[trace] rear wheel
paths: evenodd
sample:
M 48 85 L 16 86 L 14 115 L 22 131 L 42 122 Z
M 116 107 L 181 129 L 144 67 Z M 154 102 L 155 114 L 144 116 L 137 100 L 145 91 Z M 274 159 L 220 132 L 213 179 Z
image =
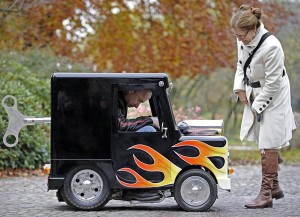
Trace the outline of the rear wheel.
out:
M 81 166 L 77 167 L 70 171 L 65 180 L 62 188 L 61 189 L 61 194 L 63 198 L 69 205 L 74 207 L 80 210 L 97 210 L 104 206 L 108 202 L 110 198 L 110 191 L 107 179 L 104 173 L 99 169 L 95 167 L 89 166 Z
M 175 183 L 174 196 L 176 201 L 181 208 L 187 211 L 204 211 L 210 208 L 214 203 L 217 197 L 217 186 L 215 181 L 211 175 L 207 172 L 203 170 L 199 169 L 192 169 L 182 173 L 178 178 Z

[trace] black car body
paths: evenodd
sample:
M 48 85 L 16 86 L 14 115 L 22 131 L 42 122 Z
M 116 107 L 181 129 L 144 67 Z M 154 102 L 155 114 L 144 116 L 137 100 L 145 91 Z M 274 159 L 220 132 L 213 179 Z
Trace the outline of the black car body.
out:
M 179 205 L 184 209 L 190 211 L 203 211 L 211 207 L 217 198 L 217 184 L 221 189 L 230 190 L 230 181 L 228 169 L 228 143 L 221 130 L 215 130 L 216 126 L 206 126 L 203 133 L 188 132 L 189 124 L 176 124 L 168 94 L 169 83 L 167 74 L 162 73 L 56 73 L 52 75 L 51 86 L 51 168 L 48 180 L 48 190 L 57 190 L 58 201 L 63 201 L 80 210 L 93 210 L 101 208 L 111 199 L 126 200 L 124 192 L 136 189 L 147 191 L 156 191 L 162 196 L 154 201 L 146 198 L 143 202 L 158 202 L 167 197 L 174 197 Z M 149 101 L 152 116 L 158 117 L 161 128 L 156 132 L 122 132 L 118 130 L 118 99 L 122 91 L 148 89 L 152 90 L 152 96 Z M 201 121 L 199 125 L 194 127 L 201 129 Z M 178 126 L 184 126 L 180 130 Z

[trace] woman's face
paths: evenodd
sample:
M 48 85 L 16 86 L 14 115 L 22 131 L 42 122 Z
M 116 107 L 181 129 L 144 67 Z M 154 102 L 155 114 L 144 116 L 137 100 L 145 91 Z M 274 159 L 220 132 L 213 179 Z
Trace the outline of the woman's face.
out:
M 242 41 L 244 45 L 246 45 L 255 37 L 256 29 L 248 30 L 237 28 L 232 28 L 231 31 L 234 36 L 240 41 Z

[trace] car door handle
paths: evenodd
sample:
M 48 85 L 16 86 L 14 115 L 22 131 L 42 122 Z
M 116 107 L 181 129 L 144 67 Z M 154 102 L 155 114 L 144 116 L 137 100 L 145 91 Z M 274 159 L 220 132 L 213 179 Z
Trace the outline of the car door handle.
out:
M 168 128 L 166 127 L 164 127 L 164 123 L 162 123 L 161 130 L 162 134 L 163 132 L 162 138 L 167 138 L 167 132 Z

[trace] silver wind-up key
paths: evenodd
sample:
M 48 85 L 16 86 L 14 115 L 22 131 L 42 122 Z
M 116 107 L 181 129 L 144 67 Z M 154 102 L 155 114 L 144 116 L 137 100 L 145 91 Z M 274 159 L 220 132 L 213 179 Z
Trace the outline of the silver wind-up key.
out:
M 25 116 L 21 113 L 19 111 L 17 107 L 17 101 L 15 97 L 10 95 L 6 95 L 2 100 L 2 104 L 8 115 L 8 121 L 9 121 L 7 130 L 3 138 L 3 143 L 8 147 L 14 147 L 18 142 L 18 136 L 21 129 L 25 126 L 29 125 L 42 124 L 46 124 L 51 123 L 51 118 L 49 117 L 42 118 L 38 118 L 27 116 Z M 8 105 L 8 100 L 13 100 L 13 105 Z M 9 137 L 9 140 L 13 140 L 13 142 L 7 141 L 8 139 Z

